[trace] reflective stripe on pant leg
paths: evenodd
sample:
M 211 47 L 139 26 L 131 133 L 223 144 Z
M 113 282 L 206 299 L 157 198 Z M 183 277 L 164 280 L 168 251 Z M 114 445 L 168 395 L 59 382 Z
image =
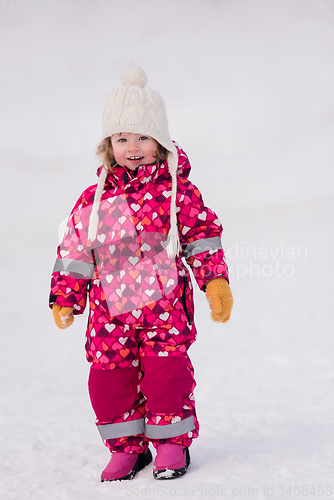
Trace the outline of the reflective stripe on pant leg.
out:
M 145 425 L 145 436 L 151 439 L 165 439 L 180 436 L 191 431 L 195 429 L 195 424 L 194 417 L 190 415 L 190 417 L 172 424 L 162 425 Z
M 131 436 L 138 435 L 144 433 L 145 427 L 145 420 L 145 418 L 134 420 L 133 421 L 123 422 L 112 424 L 97 425 L 97 428 L 99 431 L 102 439 L 111 439 L 121 437 Z

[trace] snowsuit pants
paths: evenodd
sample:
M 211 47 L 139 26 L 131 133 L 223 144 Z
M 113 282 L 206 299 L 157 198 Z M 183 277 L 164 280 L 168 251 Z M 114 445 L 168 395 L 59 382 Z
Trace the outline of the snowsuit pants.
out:
M 183 445 L 189 447 L 193 438 L 198 437 L 198 429 L 193 392 L 196 384 L 194 378 L 194 369 L 188 356 L 187 351 L 194 339 L 189 340 L 189 335 L 173 335 L 163 328 L 148 329 L 144 328 L 130 328 L 127 324 L 116 325 L 112 333 L 112 340 L 108 337 L 109 351 L 106 351 L 109 363 L 104 366 L 99 363 L 92 364 L 89 377 L 89 391 L 91 402 L 97 418 L 97 427 L 106 446 L 112 451 L 141 452 L 147 449 L 150 440 L 154 446 L 168 442 Z

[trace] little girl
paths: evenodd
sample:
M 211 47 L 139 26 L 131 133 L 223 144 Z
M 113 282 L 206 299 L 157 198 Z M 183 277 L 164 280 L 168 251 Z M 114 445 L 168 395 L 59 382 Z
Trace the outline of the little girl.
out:
M 89 392 L 102 440 L 111 452 L 111 459 L 101 476 L 102 481 L 131 479 L 153 459 L 148 445 L 151 441 L 157 452 L 153 467 L 154 479 L 171 479 L 185 474 L 190 461 L 189 448 L 198 431 L 193 392 L 195 387 L 194 370 L 187 353 L 196 336 L 191 280 L 187 266 L 181 261 L 184 256 L 200 288 L 206 292 L 214 321 L 224 322 L 229 319 L 233 301 L 228 282 L 228 273 L 221 242 L 222 227 L 215 213 L 204 205 L 200 192 L 188 179 L 190 164 L 184 152 L 170 139 L 164 103 L 158 92 L 146 87 L 146 73 L 139 66 L 123 71 L 121 80 L 122 85 L 112 91 L 105 104 L 102 124 L 103 136 L 97 151 L 104 163 L 98 170 L 99 182 L 83 192 L 70 215 L 63 240 L 59 246 L 52 277 L 50 302 L 57 327 L 66 328 L 73 323 L 73 315 L 84 313 L 88 293 L 90 306 L 87 330 L 86 353 L 91 366 L 89 378 Z

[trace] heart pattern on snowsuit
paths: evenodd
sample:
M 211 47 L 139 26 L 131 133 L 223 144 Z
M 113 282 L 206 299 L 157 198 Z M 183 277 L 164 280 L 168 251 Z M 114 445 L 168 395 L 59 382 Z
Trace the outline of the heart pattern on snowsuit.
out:
M 229 278 L 222 247 L 196 252 L 186 256 L 186 266 L 181 255 L 169 260 L 165 247 L 170 226 L 170 199 L 172 181 L 166 162 L 141 166 L 134 178 L 124 167 L 116 166 L 107 177 L 99 208 L 99 221 L 97 237 L 93 244 L 87 238 L 89 221 L 96 185 L 91 186 L 82 193 L 69 216 L 64 237 L 57 250 L 57 262 L 64 262 L 64 270 L 55 270 L 52 275 L 51 284 L 50 307 L 55 303 L 67 307 L 73 307 L 75 316 L 83 313 L 89 296 L 89 316 L 86 335 L 86 357 L 95 369 L 109 370 L 139 366 L 138 338 L 142 344 L 141 356 L 169 357 L 186 355 L 188 349 L 196 337 L 192 283 L 189 268 L 201 290 L 205 290 L 205 283 L 210 279 L 220 277 Z M 189 181 L 190 165 L 186 155 L 176 144 L 179 158 L 177 176 L 177 214 L 180 242 L 183 250 L 199 241 L 221 237 L 222 227 L 217 215 L 204 204 L 200 191 Z M 184 409 L 186 415 L 195 413 L 193 399 L 188 399 L 188 407 Z M 178 415 L 165 415 L 168 422 L 177 417 L 186 418 L 182 412 Z M 67 262 L 75 262 L 77 270 L 66 270 Z M 145 417 L 157 424 L 157 415 L 149 414 Z M 137 445 L 127 440 L 127 445 L 133 452 Z M 134 412 L 125 418 L 133 418 Z

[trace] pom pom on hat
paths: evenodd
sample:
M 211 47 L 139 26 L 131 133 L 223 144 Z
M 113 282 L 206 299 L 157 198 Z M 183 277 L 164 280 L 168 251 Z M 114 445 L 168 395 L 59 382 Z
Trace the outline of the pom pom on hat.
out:
M 139 66 L 133 66 L 131 67 L 126 69 L 121 73 L 121 77 L 120 80 L 123 85 L 138 85 L 143 88 L 146 86 L 147 82 L 147 77 L 145 71 Z

